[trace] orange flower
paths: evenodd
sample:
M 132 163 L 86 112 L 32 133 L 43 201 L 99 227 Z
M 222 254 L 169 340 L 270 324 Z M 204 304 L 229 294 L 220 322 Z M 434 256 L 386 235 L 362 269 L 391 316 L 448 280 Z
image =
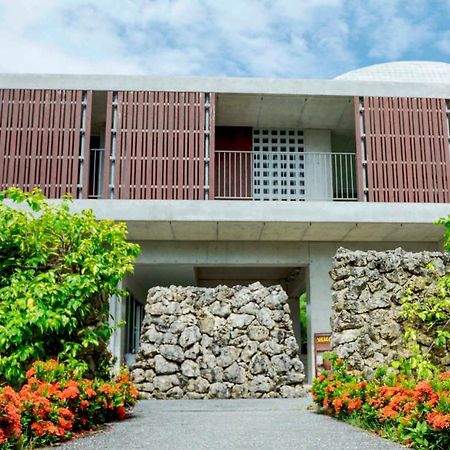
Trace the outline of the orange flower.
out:
M 78 387 L 72 385 L 67 387 L 60 393 L 59 397 L 62 400 L 72 399 L 77 397 L 79 393 L 79 391 Z
M 80 409 L 83 410 L 87 407 L 91 406 L 90 405 L 90 402 L 87 400 L 83 399 L 82 401 L 81 399 L 80 405 Z
M 113 389 L 111 385 L 107 384 L 106 384 L 102 386 L 98 389 L 99 391 L 99 392 L 107 394 L 112 393 Z
M 362 400 L 359 398 L 350 399 L 350 400 L 347 407 L 349 413 L 354 412 L 352 411 L 359 410 L 362 406 Z
M 3 388 L 1 392 L 2 397 L 8 402 L 11 402 L 15 404 L 18 404 L 18 398 L 17 393 L 9 386 L 7 386 Z
M 69 431 L 72 429 L 72 425 L 73 425 L 72 421 L 66 419 L 62 417 L 61 417 L 59 418 L 58 419 L 58 423 L 60 426 L 59 431 L 61 432 L 62 430 L 64 435 L 65 433 L 65 431 Z
M 3 431 L 4 435 L 6 439 L 12 436 L 18 438 L 21 434 L 22 430 L 21 427 L 21 417 L 17 407 L 13 403 L 9 403 L 4 406 L 4 410 L 6 417 L 0 417 L 0 422 L 6 422 L 6 426 Z
M 433 389 L 429 381 L 430 380 L 424 380 L 420 382 L 419 382 L 416 387 L 415 390 L 420 393 L 423 394 L 427 394 L 429 395 L 433 393 Z
M 96 391 L 88 386 L 84 389 L 84 390 L 88 398 L 92 397 L 96 395 Z
M 432 426 L 434 429 L 439 430 L 446 429 L 450 427 L 450 414 L 445 414 L 438 412 L 432 412 L 427 414 L 427 420 L 428 424 Z
M 344 404 L 343 400 L 341 398 L 337 398 L 333 400 L 332 404 L 335 409 L 336 414 L 340 414 L 339 413 L 341 409 Z
M 74 415 L 68 408 L 65 408 L 63 407 L 58 409 L 58 414 L 65 418 L 69 420 L 73 420 L 75 416 Z
M 29 369 L 26 373 L 26 378 L 29 379 L 33 377 L 37 372 L 35 368 L 33 367 Z
M 396 417 L 398 413 L 393 409 L 389 406 L 387 406 L 381 410 L 379 414 L 380 421 L 381 420 L 383 420 Z

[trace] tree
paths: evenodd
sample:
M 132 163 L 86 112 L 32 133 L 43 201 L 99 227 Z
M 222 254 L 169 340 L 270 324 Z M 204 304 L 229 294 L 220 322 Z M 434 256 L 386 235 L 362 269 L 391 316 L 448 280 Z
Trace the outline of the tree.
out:
M 71 200 L 67 197 L 58 202 L 48 202 L 38 188 L 29 194 L 16 188 L 10 188 L 0 193 L 0 380 L 18 386 L 24 379 L 25 372 L 35 360 L 54 358 L 71 361 L 80 361 L 95 375 L 107 375 L 110 356 L 105 348 L 113 330 L 109 324 L 109 296 L 123 294 L 118 285 L 125 274 L 133 270 L 133 263 L 139 252 L 139 246 L 126 241 L 126 224 L 96 219 L 92 211 L 88 210 L 72 214 L 70 210 Z

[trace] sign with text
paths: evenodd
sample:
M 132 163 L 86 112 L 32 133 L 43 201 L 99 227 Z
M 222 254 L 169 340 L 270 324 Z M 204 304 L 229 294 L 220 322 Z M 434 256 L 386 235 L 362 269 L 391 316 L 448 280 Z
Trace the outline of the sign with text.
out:
M 331 351 L 331 333 L 315 333 L 314 336 L 314 352 L 315 372 L 316 376 L 323 370 L 330 370 L 329 361 L 324 361 L 323 357 L 323 353 Z

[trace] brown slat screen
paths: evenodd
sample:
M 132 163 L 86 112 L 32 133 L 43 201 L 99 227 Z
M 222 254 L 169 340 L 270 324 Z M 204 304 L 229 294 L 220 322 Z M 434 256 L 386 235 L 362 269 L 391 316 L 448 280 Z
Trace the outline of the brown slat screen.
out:
M 365 149 L 367 162 L 366 177 L 367 200 L 375 202 L 450 202 L 450 187 L 449 134 L 446 114 L 445 99 L 364 97 L 362 102 L 362 130 L 357 126 L 357 143 L 361 146 L 361 136 L 363 136 L 362 145 Z M 364 157 L 364 150 L 360 147 L 358 153 Z M 358 109 L 359 98 L 355 98 L 355 104 Z
M 10 186 L 17 186 L 29 191 L 38 186 L 48 198 L 58 198 L 67 193 L 72 194 L 74 198 L 81 195 L 80 176 L 80 153 L 82 137 L 83 105 L 83 92 L 79 90 L 52 90 L 6 89 L 0 91 L 0 190 Z M 86 92 L 86 101 L 84 141 L 89 143 L 89 134 L 91 92 Z M 88 162 L 86 145 L 84 157 L 85 165 L 84 170 L 83 189 L 87 189 Z
M 116 93 L 109 92 L 107 102 L 107 117 L 105 147 L 105 166 L 106 173 L 104 191 L 109 196 L 112 188 L 113 197 L 119 199 L 205 199 L 205 93 L 167 92 L 128 92 L 120 91 Z M 209 129 L 212 130 L 213 105 L 211 101 Z M 210 139 L 211 148 L 214 141 Z

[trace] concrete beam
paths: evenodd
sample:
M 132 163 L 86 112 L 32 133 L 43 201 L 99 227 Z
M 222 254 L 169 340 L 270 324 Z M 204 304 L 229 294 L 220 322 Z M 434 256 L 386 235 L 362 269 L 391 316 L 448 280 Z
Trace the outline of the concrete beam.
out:
M 434 221 L 450 213 L 450 206 L 446 204 L 368 203 L 356 202 L 264 202 L 242 201 L 167 201 L 129 200 L 75 200 L 72 207 L 73 211 L 92 209 L 98 218 L 125 221 L 128 226 L 130 239 L 138 240 L 255 241 L 340 241 L 348 242 L 363 241 L 419 241 L 438 242 L 442 237 L 444 231 L 442 226 L 434 225 Z
M 450 84 L 438 83 L 418 83 L 375 81 L 324 80 L 302 80 L 259 78 L 234 78 L 182 77 L 160 77 L 125 75 L 60 75 L 38 74 L 0 74 L 0 88 L 74 89 L 89 89 L 102 91 L 117 90 L 145 91 L 150 90 L 173 91 L 193 91 L 200 92 L 293 95 L 336 96 L 383 96 L 406 97 L 450 98 Z

